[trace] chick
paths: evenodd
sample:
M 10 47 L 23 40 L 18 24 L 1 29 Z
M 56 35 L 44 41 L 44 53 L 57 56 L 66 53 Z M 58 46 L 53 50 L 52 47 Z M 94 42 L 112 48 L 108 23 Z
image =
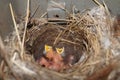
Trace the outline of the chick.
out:
M 53 49 L 52 46 L 50 46 L 46 44 L 45 43 L 43 54 L 45 54 L 52 50 Z
M 64 47 L 60 48 L 56 48 L 56 52 L 63 57 L 65 56 L 65 51 Z

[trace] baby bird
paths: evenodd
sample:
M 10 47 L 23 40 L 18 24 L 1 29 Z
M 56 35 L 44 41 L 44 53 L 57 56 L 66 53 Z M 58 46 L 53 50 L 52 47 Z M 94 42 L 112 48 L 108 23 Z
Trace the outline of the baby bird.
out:
M 45 43 L 43 54 L 45 54 L 52 50 L 52 46 L 46 45 Z
M 56 48 L 56 52 L 63 57 L 65 56 L 65 51 L 64 47 L 60 48 Z
M 40 65 L 53 70 L 58 71 L 62 70 L 63 69 L 68 68 L 66 67 L 68 66 L 64 65 L 64 61 L 62 55 L 62 54 L 64 51 L 64 47 L 62 48 L 55 48 L 55 51 L 52 46 L 46 45 L 44 47 L 44 54 L 43 52 L 44 56 L 42 57 L 41 58 L 39 62 Z
M 53 52 L 54 51 L 52 46 L 50 46 L 46 44 L 45 43 L 43 54 L 47 56 L 48 55 L 50 55 L 46 53 L 50 52 Z M 60 48 L 55 48 L 55 52 L 63 57 L 65 56 L 64 49 L 64 47 Z M 52 56 L 53 56 L 53 54 L 49 54 Z

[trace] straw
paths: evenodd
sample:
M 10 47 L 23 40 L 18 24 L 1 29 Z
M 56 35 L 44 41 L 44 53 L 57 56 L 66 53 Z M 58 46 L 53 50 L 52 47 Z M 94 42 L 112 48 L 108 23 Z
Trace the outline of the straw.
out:
M 22 44 L 20 37 L 19 32 L 17 28 L 17 26 L 14 15 L 11 3 L 9 5 L 12 17 L 12 18 L 14 25 L 14 26 L 17 36 L 20 48 L 21 48 L 21 44 L 22 46 L 21 42 Z
M 29 0 L 27 0 L 27 4 L 26 15 L 26 19 L 24 31 L 22 42 L 22 48 L 21 53 L 21 57 L 23 60 L 24 50 L 24 44 L 26 32 L 27 26 L 29 15 Z

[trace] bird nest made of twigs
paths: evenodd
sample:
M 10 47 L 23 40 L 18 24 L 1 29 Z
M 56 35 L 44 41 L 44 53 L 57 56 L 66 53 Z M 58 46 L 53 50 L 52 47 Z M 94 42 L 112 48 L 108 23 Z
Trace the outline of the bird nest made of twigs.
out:
M 100 7 L 96 7 L 88 11 L 76 14 L 69 14 L 69 18 L 65 19 L 66 25 L 59 25 L 54 22 L 50 22 L 45 19 L 46 18 L 40 19 L 33 19 L 35 18 L 30 19 L 27 23 L 26 29 L 24 29 L 25 22 L 23 21 L 19 24 L 17 25 L 18 31 L 17 33 L 17 29 L 11 33 L 5 41 L 5 47 L 2 41 L 0 40 L 1 45 L 0 49 L 3 60 L 1 63 L 1 69 L 0 73 L 3 77 L 3 79 L 8 80 L 61 80 L 99 80 L 99 78 L 103 79 L 111 80 L 111 78 L 109 79 L 108 75 L 114 68 L 115 67 L 113 63 L 117 63 L 116 62 L 112 62 L 112 64 L 108 64 L 113 60 L 113 58 L 110 45 L 112 44 L 110 40 L 111 36 L 110 32 L 110 28 L 112 23 L 110 16 L 107 11 L 105 7 L 101 5 Z M 102 77 L 100 76 L 98 75 L 102 75 Z
M 26 49 L 29 49 L 30 53 L 34 55 L 35 60 L 37 60 L 46 55 L 48 53 L 45 53 L 45 45 L 47 45 L 48 47 L 48 45 L 53 47 L 53 51 L 54 50 L 63 57 L 63 62 L 69 64 L 67 63 L 71 64 L 71 65 L 76 63 L 79 62 L 80 59 L 82 55 L 86 52 L 87 52 L 88 42 L 86 35 L 87 35 L 85 31 L 78 26 L 75 26 L 76 29 L 72 29 L 71 26 L 70 28 L 68 25 L 63 27 L 64 26 L 52 24 L 47 23 L 47 24 L 40 26 L 38 26 L 38 30 L 36 27 L 34 27 L 28 30 L 27 37 L 30 39 L 27 39 L 26 44 Z M 62 52 L 59 52 L 58 49 L 62 49 Z

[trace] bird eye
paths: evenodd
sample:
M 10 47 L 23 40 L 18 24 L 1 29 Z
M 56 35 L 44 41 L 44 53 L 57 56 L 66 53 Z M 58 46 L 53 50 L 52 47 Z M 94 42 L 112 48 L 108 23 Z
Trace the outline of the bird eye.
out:
M 45 46 L 45 52 L 49 52 L 52 48 L 52 46 L 46 45 Z
M 64 53 L 64 47 L 62 48 L 56 48 L 57 53 L 60 54 Z

